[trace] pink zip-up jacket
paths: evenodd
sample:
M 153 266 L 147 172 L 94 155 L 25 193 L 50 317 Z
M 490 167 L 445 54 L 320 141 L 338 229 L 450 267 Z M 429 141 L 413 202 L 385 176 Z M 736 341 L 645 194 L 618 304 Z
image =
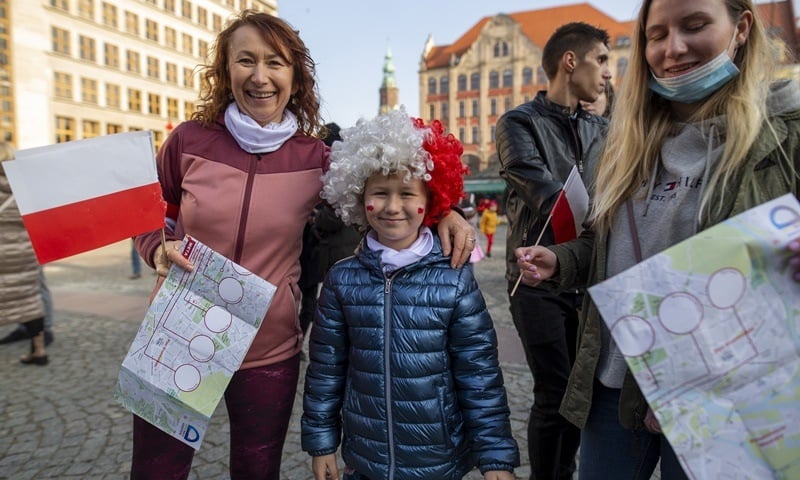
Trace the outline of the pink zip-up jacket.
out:
M 169 136 L 157 154 L 157 167 L 164 198 L 168 206 L 168 217 L 175 220 L 175 229 L 166 228 L 167 240 L 181 240 L 186 233 L 275 285 L 277 290 L 263 322 L 243 362 L 241 370 L 277 363 L 298 353 L 302 345 L 302 333 L 299 326 L 298 313 L 300 295 L 297 283 L 300 273 L 299 259 L 303 229 L 314 206 L 320 202 L 321 176 L 328 168 L 328 147 L 320 140 L 296 133 L 275 152 L 261 154 L 250 154 L 241 149 L 226 128 L 221 116 L 212 126 L 206 127 L 195 121 L 181 122 Z M 160 245 L 160 230 L 137 236 L 135 246 L 152 268 L 153 254 Z

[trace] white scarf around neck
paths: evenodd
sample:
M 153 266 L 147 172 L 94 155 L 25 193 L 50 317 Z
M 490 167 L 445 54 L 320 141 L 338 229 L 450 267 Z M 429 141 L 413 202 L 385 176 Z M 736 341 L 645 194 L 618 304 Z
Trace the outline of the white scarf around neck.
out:
M 231 102 L 224 113 L 225 125 L 240 147 L 250 154 L 272 152 L 278 149 L 290 138 L 294 135 L 298 128 L 296 117 L 291 111 L 285 109 L 281 123 L 270 123 L 262 127 L 253 119 L 239 110 L 236 102 Z
M 405 249 L 398 251 L 384 245 L 378 241 L 376 232 L 372 230 L 366 235 L 367 245 L 371 250 L 380 251 L 383 269 L 385 273 L 389 273 L 418 261 L 433 250 L 434 242 L 432 231 L 427 227 L 420 227 L 419 236 L 412 245 Z

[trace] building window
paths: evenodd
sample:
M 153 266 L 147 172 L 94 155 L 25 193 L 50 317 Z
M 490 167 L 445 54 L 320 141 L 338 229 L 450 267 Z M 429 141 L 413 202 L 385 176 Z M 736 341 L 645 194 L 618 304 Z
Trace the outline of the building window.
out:
M 463 127 L 459 127 L 459 140 L 463 145 L 466 141 L 465 136 L 465 128 Z
M 192 5 L 190 1 L 188 0 L 182 0 L 182 7 L 181 11 L 184 18 L 191 19 L 192 17 Z
M 184 118 L 188 119 L 192 116 L 195 111 L 195 106 L 193 102 L 186 101 L 185 103 L 184 101 Z
M 194 88 L 194 72 L 192 68 L 183 67 L 183 86 L 187 88 Z
M 494 125 L 493 124 L 490 128 L 490 143 L 495 143 L 496 141 L 495 135 L 496 131 L 496 126 Z
M 128 89 L 128 111 L 141 112 L 142 106 L 142 94 L 140 90 L 132 89 Z
M 94 39 L 86 36 L 81 35 L 79 36 L 80 52 L 80 58 L 84 60 L 95 62 L 96 60 L 96 47 Z
M 133 35 L 139 35 L 139 19 L 137 14 L 127 11 L 125 13 L 125 24 L 126 32 Z
M 50 0 L 50 5 L 53 7 L 63 10 L 67 11 L 69 8 L 69 1 L 67 0 Z
M 222 25 L 223 21 L 221 16 L 217 14 L 213 14 L 212 17 L 212 29 L 216 32 L 218 32 L 222 30 Z
M 170 13 L 174 14 L 175 12 L 175 0 L 164 0 L 164 10 L 165 10 Z
M 447 76 L 442 76 L 439 81 L 439 93 L 442 94 L 448 94 L 449 92 L 449 77 Z
M 69 31 L 55 27 L 52 27 L 51 30 L 52 48 L 53 52 L 58 53 L 69 55 L 71 50 L 70 41 Z
M 153 41 L 158 42 L 158 25 L 155 21 L 148 19 L 145 20 L 146 32 L 146 38 Z
M 489 87 L 490 89 L 494 89 L 499 88 L 499 73 L 496 71 L 491 71 L 489 75 Z
M 94 104 L 98 104 L 98 95 L 97 80 L 81 77 L 81 89 L 82 101 L 88 103 Z
M 533 82 L 533 69 L 530 67 L 524 67 L 522 73 L 522 85 L 531 85 Z
M 436 93 L 437 82 L 435 78 L 429 78 L 428 81 L 428 94 L 431 95 L 435 95 Z
M 106 103 L 107 107 L 115 108 L 117 109 L 121 108 L 121 101 L 120 88 L 118 85 L 110 84 L 106 84 Z
M 106 134 L 110 134 L 109 135 L 113 134 L 122 133 L 123 129 L 122 125 L 118 124 L 108 123 L 106 126 Z
M 55 121 L 56 121 L 55 132 L 55 142 L 58 143 L 75 140 L 75 122 L 74 118 L 60 116 L 56 116 Z
M 472 103 L 471 108 L 472 106 L 472 116 L 474 117 L 478 117 L 479 115 L 478 102 L 477 100 L 473 100 Z
M 429 120 L 433 120 L 435 117 L 435 105 L 431 104 L 430 106 L 429 104 Z
M 72 100 L 73 98 L 73 94 L 72 75 L 64 72 L 54 72 L 54 96 L 57 97 Z
M 110 27 L 114 28 L 118 28 L 118 19 L 117 6 L 113 5 L 106 2 L 103 2 L 102 6 L 103 24 Z
M 539 66 L 537 70 L 537 84 L 543 85 L 547 84 L 547 79 L 546 74 L 543 68 L 544 67 Z
M 208 55 L 208 42 L 207 42 L 203 40 L 199 40 L 198 43 L 198 54 L 201 58 L 205 59 Z
M 128 50 L 126 54 L 126 67 L 128 72 L 135 73 L 141 73 L 141 66 L 140 57 L 139 53 L 134 51 Z
M 492 98 L 490 101 L 490 116 L 496 116 L 497 114 L 497 102 L 496 98 Z
M 509 87 L 513 86 L 513 74 L 511 69 L 505 69 L 503 72 L 503 87 Z
M 156 79 L 160 79 L 160 73 L 159 62 L 158 58 L 149 56 L 147 58 L 147 73 L 148 77 Z
M 512 106 L 511 103 L 511 98 L 509 97 L 505 97 L 504 102 L 504 111 L 506 111 L 510 110 Z
M 449 117 L 449 104 L 446 102 L 442 102 L 441 107 L 441 121 L 446 121 Z
M 94 11 L 94 0 L 79 0 L 78 5 L 78 12 L 79 16 L 86 18 L 93 19 Z
M 148 96 L 148 113 L 155 115 L 161 115 L 161 99 L 160 95 L 151 93 Z
M 177 84 L 178 82 L 177 65 L 166 61 L 165 67 L 166 77 L 166 81 L 173 84 Z
M 472 91 L 476 91 L 480 90 L 480 74 L 478 73 L 473 73 L 470 78 L 470 90 Z
M 509 47 L 507 42 L 503 41 L 498 41 L 494 46 L 494 57 L 504 57 L 509 55 Z
M 477 126 L 473 126 L 472 129 L 472 144 L 478 144 L 479 142 L 479 130 Z
M 458 76 L 458 92 L 462 92 L 467 90 L 467 76 L 463 74 Z
M 197 9 L 197 22 L 200 26 L 204 28 L 208 28 L 208 16 L 207 11 L 205 8 L 199 7 Z
M 464 101 L 459 101 L 459 118 L 461 118 L 465 117 L 465 105 Z
M 184 33 L 182 35 L 182 49 L 183 53 L 185 53 L 189 55 L 193 55 L 193 39 L 191 35 Z
M 120 64 L 119 48 L 115 45 L 112 45 L 107 43 L 104 46 L 104 61 L 105 65 L 119 70 Z
M 627 70 L 628 63 L 628 59 L 624 57 L 618 59 L 617 64 L 617 77 L 618 79 L 622 79 L 624 77 Z
M 175 29 L 170 27 L 165 27 L 164 34 L 165 32 L 165 46 L 173 49 L 177 49 L 177 33 Z
M 83 138 L 92 138 L 96 137 L 100 135 L 100 123 L 97 121 L 87 120 L 83 120 L 82 124 Z
M 168 119 L 177 119 L 179 115 L 178 107 L 179 103 L 177 99 L 173 98 L 167 98 L 167 115 Z

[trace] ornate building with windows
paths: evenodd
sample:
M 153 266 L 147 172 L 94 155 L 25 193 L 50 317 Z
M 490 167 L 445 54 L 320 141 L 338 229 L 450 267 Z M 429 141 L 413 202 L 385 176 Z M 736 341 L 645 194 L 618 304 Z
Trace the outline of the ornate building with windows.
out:
M 541 65 L 542 50 L 547 40 L 560 25 L 575 21 L 582 21 L 607 30 L 610 36 L 609 62 L 615 86 L 619 85 L 626 72 L 634 21 L 620 22 L 587 3 L 484 17 L 452 44 L 436 46 L 430 36 L 424 46 L 419 71 L 419 113 L 426 119 L 438 118 L 464 145 L 464 161 L 470 169 L 473 178 L 483 178 L 487 185 L 482 191 L 502 192 L 503 184 L 498 175 L 499 165 L 495 149 L 494 134 L 496 121 L 506 111 L 533 98 L 538 90 L 547 90 L 547 80 Z M 785 60 L 784 75 L 798 77 L 798 69 L 793 59 L 798 45 L 792 2 L 785 0 L 758 5 L 759 14 L 769 26 L 772 36 L 785 44 L 789 53 Z
M 232 15 L 245 7 L 276 14 L 278 0 L 0 0 L 0 101 L 3 107 L 0 119 L 0 138 L 9 141 L 17 148 L 26 148 L 126 131 L 152 130 L 157 148 L 173 126 L 191 116 L 198 99 L 199 81 L 197 66 L 203 64 L 217 34 Z

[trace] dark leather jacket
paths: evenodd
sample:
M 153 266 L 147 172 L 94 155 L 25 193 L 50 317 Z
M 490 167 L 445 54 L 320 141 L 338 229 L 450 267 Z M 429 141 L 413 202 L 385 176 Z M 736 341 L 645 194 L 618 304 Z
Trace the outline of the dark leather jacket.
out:
M 605 135 L 607 122 L 604 118 L 587 113 L 580 108 L 571 116 L 568 108 L 549 101 L 546 97 L 546 91 L 540 91 L 534 99 L 507 112 L 498 120 L 496 127 L 496 147 L 501 165 L 500 175 L 507 183 L 508 197 L 506 203 L 506 211 L 509 227 L 507 235 L 507 265 L 506 278 L 510 281 L 516 281 L 519 271 L 514 253 L 515 248 L 532 245 L 536 242 L 559 193 L 573 166 L 577 164 L 587 189 L 591 192 L 594 166 L 598 158 Z M 553 244 L 552 230 L 548 227 L 538 244 L 545 246 Z

